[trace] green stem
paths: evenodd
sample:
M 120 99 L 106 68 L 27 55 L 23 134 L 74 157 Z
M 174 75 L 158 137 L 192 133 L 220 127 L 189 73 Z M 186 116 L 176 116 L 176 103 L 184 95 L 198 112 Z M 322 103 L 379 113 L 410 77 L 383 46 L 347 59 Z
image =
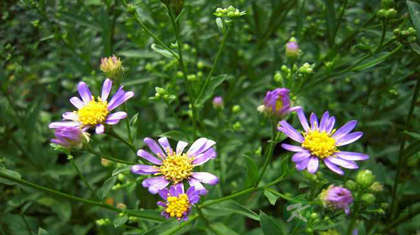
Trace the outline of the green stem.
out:
M 82 180 L 89 189 L 93 195 L 97 198 L 98 197 L 94 190 L 82 173 L 75 162 L 74 161 L 73 159 L 69 159 L 69 160 Z M 73 156 L 68 156 L 69 158 Z
M 136 211 L 125 210 L 119 209 L 121 208 L 114 207 L 110 205 L 95 201 L 82 198 L 68 194 L 55 190 L 50 189 L 30 182 L 22 179 L 16 178 L 2 172 L 0 172 L 0 177 L 17 183 L 26 186 L 46 193 L 51 195 L 56 196 L 72 201 L 80 202 L 82 203 L 100 207 L 120 213 L 124 212 L 125 213 L 131 216 L 147 219 L 155 221 L 162 221 L 165 219 L 159 220 L 155 217 L 144 214 L 141 215 L 137 213 L 134 212 Z
M 420 214 L 420 207 L 417 207 L 413 212 L 409 212 L 409 213 L 396 219 L 390 223 L 389 224 L 385 229 L 380 232 L 380 233 L 384 234 L 388 234 L 390 229 L 394 228 L 403 223 L 411 219 L 419 214 Z
M 133 141 L 133 138 L 130 126 L 130 120 L 127 118 L 125 118 L 126 127 L 127 131 L 128 138 L 128 142 L 132 145 Z M 127 108 L 128 110 L 127 105 L 125 102 L 123 108 L 126 113 L 128 113 Z
M 267 151 L 267 155 L 266 155 L 264 164 L 260 175 L 259 176 L 255 185 L 256 188 L 262 179 L 266 171 L 273 154 L 274 148 L 277 143 L 277 140 L 278 136 L 276 132 L 276 125 L 274 120 L 273 119 L 271 123 L 272 131 L 271 138 L 269 146 L 269 150 Z
M 395 178 L 394 180 L 394 184 L 392 192 L 392 200 L 390 210 L 391 208 L 391 218 L 393 218 L 394 217 L 397 210 L 398 200 L 397 193 L 398 185 L 400 181 L 400 175 L 403 169 L 404 163 L 404 155 L 403 157 L 406 142 L 406 138 L 404 134 L 401 141 L 399 152 L 398 165 Z M 404 131 L 408 131 L 408 130 L 410 123 L 419 94 L 420 88 L 420 75 L 417 80 L 410 107 L 404 127 Z
M 137 150 L 135 146 L 131 143 L 126 140 L 114 131 L 115 130 L 110 129 L 110 131 L 105 134 L 107 134 L 121 141 L 126 145 L 136 154 L 137 152 Z
M 357 196 L 355 200 L 355 203 L 354 208 L 352 214 L 352 218 L 348 227 L 347 232 L 346 234 L 349 235 L 352 233 L 354 226 L 356 222 L 359 210 L 359 204 L 361 200 L 362 190 L 359 188 L 357 191 Z
M 179 118 L 178 116 L 170 104 L 169 101 L 165 100 L 165 102 L 168 108 L 171 112 L 174 117 L 175 118 L 179 128 L 182 129 L 184 129 L 181 127 L 183 127 L 182 123 Z
M 163 233 L 160 234 L 162 235 L 170 235 L 175 234 L 183 228 L 188 225 L 195 221 L 198 217 L 198 215 L 193 215 L 186 221 L 181 223 L 177 226 L 175 226 L 172 228 Z
M 387 27 L 387 23 L 386 21 L 382 21 L 382 32 L 380 42 L 378 45 L 378 46 L 374 52 L 375 53 L 376 53 L 381 49 L 385 39 Z
M 85 150 L 101 158 L 103 158 L 114 162 L 121 163 L 129 165 L 134 165 L 138 164 L 137 162 L 133 162 L 119 159 L 104 155 L 94 150 L 90 147 L 89 147 Z

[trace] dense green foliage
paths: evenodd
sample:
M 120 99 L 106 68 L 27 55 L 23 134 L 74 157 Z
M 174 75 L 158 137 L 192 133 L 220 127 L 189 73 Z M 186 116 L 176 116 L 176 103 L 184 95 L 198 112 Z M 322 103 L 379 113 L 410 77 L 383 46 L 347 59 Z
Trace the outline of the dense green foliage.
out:
M 356 228 L 359 234 L 415 234 L 419 233 L 420 212 L 418 183 L 420 158 L 420 141 L 418 99 L 420 84 L 418 65 L 420 50 L 417 38 L 420 34 L 420 5 L 419 1 L 323 0 L 161 0 L 38 0 L 7 1 L 0 2 L 0 82 L 0 235 L 49 234 L 127 234 L 245 234 L 351 234 Z M 146 136 L 155 139 L 167 136 L 173 147 L 179 139 L 191 143 L 201 136 L 216 141 L 217 158 L 196 169 L 217 175 L 219 182 L 216 186 L 205 185 L 209 191 L 193 209 L 187 221 L 164 220 L 156 203 L 161 197 L 149 193 L 141 184 L 147 176 L 130 173 L 130 162 L 138 162 L 137 149 L 148 149 L 143 140 Z M 364 133 L 362 139 L 340 150 L 360 152 L 369 155 L 369 160 L 358 162 L 359 170 L 346 170 L 344 175 L 335 174 L 322 164 L 316 174 L 296 170 L 291 158 L 292 153 L 283 149 L 280 143 L 297 144 L 274 129 L 279 122 L 257 111 L 268 91 L 281 87 L 289 88 L 292 106 L 302 106 L 307 117 L 312 111 L 320 117 L 325 111 L 336 117 L 336 129 L 351 120 L 358 120 L 356 130 Z M 49 146 L 55 132 L 47 126 L 52 122 L 61 120 L 62 113 L 75 110 L 69 99 L 77 94 L 77 83 L 84 81 L 95 96 L 99 95 L 106 76 L 100 69 L 101 58 L 113 55 L 121 58 L 125 71 L 121 83 L 126 91 L 132 91 L 136 94 L 118 109 L 127 111 L 128 118 L 108 129 L 104 135 L 97 135 L 91 130 L 91 141 L 80 149 L 69 152 Z M 331 184 L 344 186 L 352 190 L 354 201 L 349 215 L 323 206 L 318 195 Z M 312 212 L 309 223 L 297 227 L 287 222 L 283 212 L 286 203 L 297 196 L 311 203 Z M 370 169 L 384 189 L 371 195 L 355 177 L 363 169 Z M 231 5 L 246 13 L 230 17 L 215 13 L 217 8 L 227 8 Z M 300 51 L 286 55 L 286 44 L 292 37 L 296 39 Z M 293 112 L 284 118 L 297 130 L 302 130 L 297 115 Z M 211 102 L 216 95 L 224 98 L 224 108 L 215 108 Z

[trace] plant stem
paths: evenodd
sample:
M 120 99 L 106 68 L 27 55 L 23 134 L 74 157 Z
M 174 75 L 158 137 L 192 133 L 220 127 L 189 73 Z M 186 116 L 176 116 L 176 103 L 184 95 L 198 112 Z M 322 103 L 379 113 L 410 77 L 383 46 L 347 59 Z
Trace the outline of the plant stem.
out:
M 271 159 L 273 154 L 274 148 L 277 143 L 278 134 L 276 132 L 276 125 L 274 120 L 272 120 L 271 123 L 272 131 L 271 138 L 269 146 L 269 150 L 267 151 L 267 155 L 266 155 L 264 164 L 260 175 L 259 176 L 255 185 L 255 187 L 258 187 L 258 185 L 262 179 L 265 173 L 269 163 Z
M 127 145 L 136 155 L 137 151 L 137 150 L 135 146 L 134 145 L 123 138 L 113 130 L 112 129 L 106 134 L 110 135 L 110 136 L 122 141 L 125 145 Z
M 170 104 L 169 101 L 165 100 L 165 102 L 168 108 L 171 112 L 174 117 L 175 118 L 179 128 L 182 129 L 184 129 L 181 127 L 183 127 L 182 123 L 179 118 L 178 116 Z
M 381 233 L 385 234 L 389 233 L 389 230 L 411 219 L 419 214 L 420 214 L 420 207 L 417 207 L 414 211 L 410 213 L 410 212 L 406 215 L 400 217 L 396 219 L 390 223 L 389 224 L 385 229 L 380 232 Z
M 406 142 L 406 138 L 404 134 L 401 141 L 399 152 L 398 165 L 398 167 L 396 173 L 396 174 L 392 191 L 392 200 L 390 209 L 391 211 L 391 218 L 394 218 L 395 214 L 397 211 L 398 200 L 397 193 L 398 185 L 400 180 L 399 180 L 402 169 L 403 171 L 404 159 L 404 151 Z M 404 127 L 404 131 L 408 131 L 408 130 L 410 123 L 419 94 L 420 88 L 420 75 L 417 80 L 410 107 Z
M 131 131 L 130 124 L 130 120 L 127 118 L 125 118 L 126 127 L 127 131 L 128 138 L 128 142 L 132 145 L 133 141 L 132 133 Z M 125 102 L 123 108 L 126 113 L 128 113 L 127 110 L 128 110 L 127 105 Z
M 378 45 L 378 46 L 374 52 L 375 53 L 376 53 L 381 49 L 384 42 L 384 41 L 386 34 L 387 26 L 387 22 L 384 20 L 381 25 L 382 25 L 382 32 L 380 42 Z
M 82 173 L 75 162 L 74 161 L 73 159 L 69 159 L 69 160 L 71 163 L 73 167 L 74 167 L 78 174 L 85 184 L 89 189 L 94 196 L 94 198 L 95 196 L 98 200 L 97 195 L 92 187 Z M 69 155 L 68 157 L 70 157 Z
M 137 163 L 138 162 L 133 162 L 119 159 L 104 155 L 98 152 L 97 152 L 90 147 L 89 149 L 89 147 L 85 150 L 101 158 L 103 158 L 111 161 L 125 164 L 130 165 L 136 165 Z
M 139 214 L 139 212 L 136 213 L 135 211 L 127 210 L 123 210 L 119 208 L 110 205 L 95 201 L 82 198 L 68 194 L 55 190 L 50 189 L 30 182 L 25 180 L 13 177 L 2 172 L 0 172 L 0 177 L 17 183 L 37 190 L 47 193 L 51 195 L 61 197 L 68 200 L 73 201 L 79 202 L 90 205 L 97 206 L 110 210 L 120 213 L 124 212 L 125 213 L 131 216 L 147 219 L 155 221 L 162 221 L 165 219 L 157 219 L 156 217 L 150 216 L 146 214 Z
M 192 216 L 188 219 L 189 220 L 184 222 L 179 224 L 179 225 L 172 228 L 163 233 L 160 234 L 162 235 L 171 235 L 176 233 L 189 224 L 190 224 L 195 221 L 198 217 L 198 215 L 194 215 Z

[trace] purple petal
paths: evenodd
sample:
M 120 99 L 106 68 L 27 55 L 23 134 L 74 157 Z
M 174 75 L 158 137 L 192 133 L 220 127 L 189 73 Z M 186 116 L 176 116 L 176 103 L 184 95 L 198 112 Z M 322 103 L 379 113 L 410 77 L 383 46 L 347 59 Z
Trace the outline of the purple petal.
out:
M 127 113 L 122 111 L 118 111 L 120 112 L 116 112 L 109 115 L 108 116 L 105 122 L 106 122 L 106 124 L 112 125 L 117 124 L 120 120 L 125 118 L 127 117 Z
M 100 124 L 96 125 L 96 126 L 95 130 L 96 134 L 103 134 L 104 133 L 104 129 L 105 129 L 104 125 Z
M 83 107 L 85 104 L 77 97 L 72 97 L 70 100 L 70 101 L 75 107 L 79 109 L 83 108 Z
M 321 133 L 323 130 L 324 132 L 326 128 L 329 120 L 329 113 L 327 110 L 322 116 L 320 123 L 320 129 Z
M 305 151 L 307 150 L 299 146 L 296 146 L 287 144 L 283 144 L 280 146 L 289 151 L 296 152 L 300 152 Z
M 108 98 L 110 92 L 112 88 L 112 82 L 111 80 L 107 78 L 104 82 L 102 88 L 101 100 L 104 101 L 106 101 Z
M 124 92 L 118 99 L 112 100 L 111 98 L 110 104 L 109 102 L 108 108 L 110 111 L 116 108 L 123 103 L 134 96 L 134 93 L 132 92 L 126 92 L 122 91 Z
M 154 174 L 159 172 L 159 169 L 156 167 L 147 165 L 143 165 L 137 164 L 139 165 L 133 165 L 131 169 L 132 173 L 144 175 Z
M 203 152 L 204 152 L 211 147 L 216 144 L 213 140 L 211 140 L 204 138 L 200 138 L 193 143 L 187 152 L 191 155 L 194 156 L 194 155 L 198 155 Z
M 338 139 L 336 139 L 336 146 L 343 146 L 352 143 L 356 141 L 360 138 L 362 137 L 363 133 L 361 132 L 355 132 L 353 133 L 352 133 L 345 135 Z
M 159 195 L 165 200 L 167 199 L 169 192 L 170 191 L 166 188 L 163 189 L 159 191 Z
M 199 201 L 200 197 L 198 196 L 194 196 L 189 198 L 189 201 L 191 204 L 195 204 Z
M 335 132 L 332 136 L 334 139 L 338 139 L 347 134 L 351 132 L 357 124 L 357 122 L 356 120 L 352 120 L 344 125 Z
M 166 207 L 166 203 L 162 202 L 163 201 L 159 201 L 158 200 L 157 205 L 162 207 Z M 163 190 L 159 191 L 159 195 L 160 193 L 160 192 Z M 165 199 L 166 201 L 166 198 Z
M 297 114 L 301 124 L 305 131 L 308 131 L 309 130 L 309 126 L 306 118 L 304 113 L 302 109 L 301 108 L 297 110 Z
M 175 185 L 174 186 L 174 187 L 176 191 L 177 195 L 175 196 L 179 196 L 180 194 L 184 194 L 185 190 L 184 192 L 184 187 L 183 183 L 179 183 Z
M 296 164 L 296 169 L 301 171 L 302 170 L 306 169 L 308 165 L 310 158 L 308 158 Z
M 172 196 L 177 196 L 177 192 L 175 187 L 176 186 L 172 185 L 169 190 L 169 194 Z
M 137 155 L 143 158 L 152 163 L 157 165 L 161 165 L 162 163 L 162 161 L 158 159 L 146 151 L 145 151 L 141 149 L 139 151 L 138 149 Z
M 310 173 L 313 174 L 317 171 L 319 165 L 319 161 L 317 157 L 311 157 L 308 163 L 308 164 L 307 168 Z
M 198 195 L 198 191 L 196 191 L 194 186 L 191 187 L 190 186 L 186 193 L 188 197 L 195 196 L 193 195 Z
M 342 167 L 349 169 L 356 169 L 358 168 L 357 164 L 351 161 L 349 161 L 335 157 L 329 157 L 325 159 L 327 159 L 331 162 Z
M 64 127 L 78 127 L 79 125 L 79 123 L 75 122 L 54 122 L 50 124 L 49 123 L 49 128 L 54 129 Z
M 308 151 L 301 151 L 303 152 L 299 152 L 293 155 L 292 160 L 293 162 L 297 163 L 302 161 L 305 160 L 311 156 L 311 153 Z
M 336 117 L 331 117 L 329 120 L 328 124 L 325 130 L 325 133 L 326 131 L 329 135 L 330 134 L 334 127 L 336 119 L 334 118 Z
M 148 146 L 151 151 L 155 153 L 158 157 L 163 158 L 167 157 L 166 156 L 162 150 L 156 142 L 152 139 L 148 137 L 147 136 L 144 140 L 144 141 Z
M 171 147 L 167 138 L 165 137 L 161 137 L 163 138 L 158 139 L 158 141 L 167 154 L 167 155 L 171 155 L 173 152 L 172 148 Z
M 317 130 L 319 126 L 317 117 L 315 113 L 311 113 L 310 117 L 310 121 L 311 129 L 313 130 Z
M 216 158 L 216 153 L 213 148 L 210 148 L 209 150 L 204 153 L 203 153 L 199 155 L 194 159 L 193 164 L 197 166 L 197 165 L 201 165 L 207 162 L 208 160 Z
M 188 181 L 190 185 L 195 187 L 195 188 L 199 193 L 200 195 L 204 195 L 208 192 L 200 182 L 194 178 L 190 178 Z
M 194 172 L 193 174 L 192 172 L 192 177 L 203 183 L 204 183 L 208 184 L 213 185 L 217 184 L 219 180 L 218 179 L 215 175 L 205 172 Z
M 344 175 L 344 171 L 337 166 L 335 164 L 328 160 L 328 158 L 324 158 L 326 159 L 323 159 L 324 164 L 331 170 L 336 173 L 342 175 Z
M 154 177 L 146 179 L 142 182 L 143 187 L 144 187 L 148 188 L 149 192 L 153 194 L 155 194 L 166 187 L 169 183 L 163 176 L 158 176 L 160 177 Z
M 365 160 L 369 159 L 369 156 L 364 154 L 353 152 L 352 152 L 341 151 L 334 154 L 335 155 L 340 158 L 346 160 L 354 161 Z
M 85 83 L 84 82 L 80 82 L 78 85 L 78 91 L 80 96 L 86 105 L 89 101 L 93 100 L 92 99 L 92 95 L 89 89 Z
M 74 112 L 65 112 L 64 114 L 63 112 L 62 118 L 66 120 L 77 121 L 79 118 L 78 114 Z
M 278 123 L 282 126 L 277 128 L 279 129 L 277 130 L 281 131 L 289 137 L 294 140 L 301 143 L 305 140 L 304 139 L 300 133 L 299 133 L 291 126 L 285 121 L 281 121 Z
M 55 144 L 63 146 L 67 146 L 67 143 L 61 140 L 57 139 L 52 139 L 51 142 Z
M 177 144 L 176 151 L 177 154 L 181 154 L 185 148 L 188 144 L 188 143 L 183 141 L 179 141 Z
M 117 100 L 121 98 L 121 96 L 126 92 L 123 90 L 123 86 L 120 86 L 116 93 L 115 92 L 111 99 L 109 103 L 108 102 L 108 107 L 112 104 L 114 104 Z

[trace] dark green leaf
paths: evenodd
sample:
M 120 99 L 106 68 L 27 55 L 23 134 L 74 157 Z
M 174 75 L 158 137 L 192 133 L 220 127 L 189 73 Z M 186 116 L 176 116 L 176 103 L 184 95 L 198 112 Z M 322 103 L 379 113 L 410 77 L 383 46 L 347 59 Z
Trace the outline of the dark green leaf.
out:
M 131 166 L 122 166 L 117 168 L 113 171 L 112 176 L 116 176 L 121 173 L 124 172 L 132 171 L 131 170 Z
M 21 179 L 21 176 L 18 172 L 10 170 L 4 168 L 0 168 L 0 172 L 9 176 L 19 179 Z M 2 183 L 8 185 L 15 185 L 16 183 L 0 177 L 0 183 Z
M 214 223 L 216 224 L 211 224 L 210 226 L 213 232 L 214 232 L 219 235 L 240 235 L 234 231 L 233 230 L 229 228 L 225 225 L 221 223 Z
M 247 189 L 248 188 L 256 185 L 259 175 L 258 167 L 253 159 L 247 156 L 244 156 L 247 167 L 247 173 L 246 184 L 245 184 Z
M 410 17 L 415 28 L 417 32 L 417 38 L 420 38 L 420 6 L 418 3 L 411 1 L 406 1 L 409 11 Z
M 112 176 L 105 181 L 103 186 L 98 190 L 98 194 L 101 199 L 104 199 L 107 195 L 114 185 L 116 181 L 117 177 L 118 176 Z
M 116 228 L 124 224 L 128 221 L 128 217 L 125 213 L 123 216 L 119 216 L 115 219 L 114 219 L 113 223 L 115 228 Z
M 264 191 L 264 195 L 266 196 L 269 201 L 271 205 L 275 205 L 277 200 L 280 197 L 276 195 L 269 190 L 265 189 Z
M 212 97 L 214 93 L 216 88 L 226 79 L 226 75 L 219 75 L 219 76 L 211 78 L 207 86 L 202 88 L 203 92 L 197 99 L 196 102 L 196 106 L 200 106 L 204 104 L 208 99 Z
M 264 233 L 264 235 L 282 235 L 283 233 L 280 223 L 274 218 L 271 217 L 265 214 L 264 212 L 260 211 L 260 225 Z
M 406 159 L 412 156 L 420 151 L 420 140 L 418 140 L 413 142 L 404 150 L 403 154 L 403 158 Z
M 334 41 L 334 36 L 336 25 L 336 20 L 334 2 L 336 1 L 332 0 L 325 0 L 325 6 L 326 4 L 325 13 L 327 26 L 327 30 L 328 40 L 329 45 L 333 45 Z
M 232 201 L 227 201 L 211 207 L 204 209 L 206 213 L 210 216 L 226 216 L 232 213 L 240 214 L 257 221 L 259 220 L 259 218 L 258 214 L 234 201 L 230 200 Z
M 178 55 L 176 54 L 171 53 L 171 52 L 164 48 L 156 44 L 152 44 L 151 46 L 152 50 L 153 50 L 162 55 L 165 57 L 170 58 L 178 58 Z

